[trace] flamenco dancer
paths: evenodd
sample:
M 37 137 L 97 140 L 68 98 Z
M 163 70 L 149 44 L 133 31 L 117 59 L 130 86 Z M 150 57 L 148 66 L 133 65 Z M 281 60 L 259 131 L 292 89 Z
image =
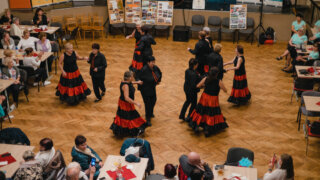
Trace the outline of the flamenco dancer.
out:
M 153 37 L 149 34 L 148 33 L 148 29 L 146 27 L 142 27 L 141 30 L 141 34 L 142 36 L 139 45 L 136 49 L 136 51 L 140 51 L 142 56 L 143 65 L 146 65 L 148 62 L 148 58 L 153 55 L 152 45 L 156 45 L 156 42 Z
M 138 131 L 144 132 L 144 130 L 146 126 L 146 120 L 140 117 L 139 113 L 135 110 L 135 105 L 141 108 L 141 104 L 135 101 L 134 100 L 135 89 L 133 85 L 134 84 L 142 84 L 142 81 L 133 81 L 133 72 L 127 70 L 124 74 L 124 80 L 121 82 L 120 87 L 120 92 L 121 94 L 118 103 L 118 108 L 116 116 L 113 123 L 110 128 L 116 136 L 125 136 L 129 135 L 131 136 L 135 136 L 140 132 Z
M 88 88 L 81 75 L 76 62 L 78 60 L 87 60 L 88 62 L 88 57 L 80 57 L 73 49 L 73 45 L 69 43 L 68 42 L 65 46 L 65 53 L 60 56 L 59 63 L 59 69 L 60 67 L 62 73 L 60 77 L 60 80 L 57 87 L 56 96 L 59 96 L 61 100 L 66 102 L 71 105 L 75 105 L 87 98 L 85 97 L 91 94 L 91 92 L 89 88 Z
M 233 85 L 230 97 L 229 96 L 228 102 L 235 103 L 233 104 L 239 105 L 247 103 L 250 99 L 251 98 L 251 94 L 248 88 L 246 75 L 245 64 L 245 59 L 243 55 L 244 53 L 243 47 L 241 45 L 237 45 L 236 50 L 236 57 L 231 61 L 224 64 L 224 66 L 231 64 L 234 64 L 234 67 L 228 68 L 225 70 L 228 71 L 235 70 L 234 76 Z
M 198 132 L 200 127 L 204 128 L 204 133 L 206 137 L 210 136 L 210 135 L 228 127 L 227 123 L 226 123 L 221 111 L 219 104 L 219 97 L 220 88 L 227 93 L 227 91 L 222 81 L 218 79 L 218 75 L 219 71 L 217 67 L 212 67 L 209 71 L 207 77 L 203 78 L 197 86 L 197 88 L 204 87 L 204 90 L 198 103 L 195 109 L 190 116 L 190 120 L 189 124 L 195 132 Z
M 141 27 L 141 23 L 139 22 L 137 23 L 136 24 L 136 28 L 132 33 L 131 35 L 126 36 L 126 40 L 127 39 L 134 37 L 136 41 L 134 52 L 132 63 L 129 69 L 137 75 L 142 68 L 143 66 L 143 61 L 141 51 L 136 49 L 139 47 L 141 38 L 142 37 L 141 33 L 142 33 Z

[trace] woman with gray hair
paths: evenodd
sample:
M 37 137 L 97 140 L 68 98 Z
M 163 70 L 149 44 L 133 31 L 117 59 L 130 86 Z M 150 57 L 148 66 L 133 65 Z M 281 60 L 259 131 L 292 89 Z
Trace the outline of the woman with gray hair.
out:
M 22 38 L 23 34 L 23 32 L 20 27 L 20 22 L 19 18 L 15 17 L 14 19 L 13 17 L 13 23 L 11 24 L 10 31 L 10 35 L 13 36 L 17 36 L 21 38 Z
M 43 170 L 39 162 L 35 160 L 35 155 L 32 151 L 28 150 L 24 152 L 23 157 L 24 161 L 20 166 L 17 172 L 16 173 L 16 177 L 15 175 L 14 180 L 42 180 L 43 178 L 42 176 Z
M 210 37 L 210 33 L 211 31 L 209 27 L 204 27 L 203 30 L 206 34 L 206 40 L 209 44 L 210 49 L 210 53 L 214 52 L 213 51 L 213 46 L 212 42 L 213 40 L 211 36 Z
M 113 123 L 110 128 L 116 136 L 126 136 L 128 135 L 135 136 L 140 133 L 143 132 L 146 126 L 146 120 L 140 117 L 139 113 L 135 110 L 135 105 L 141 108 L 141 104 L 135 101 L 134 99 L 135 89 L 133 85 L 134 84 L 142 84 L 142 81 L 132 81 L 134 80 L 133 76 L 133 72 L 127 70 L 124 74 L 124 78 L 120 85 L 120 97 L 118 103 L 118 109 Z

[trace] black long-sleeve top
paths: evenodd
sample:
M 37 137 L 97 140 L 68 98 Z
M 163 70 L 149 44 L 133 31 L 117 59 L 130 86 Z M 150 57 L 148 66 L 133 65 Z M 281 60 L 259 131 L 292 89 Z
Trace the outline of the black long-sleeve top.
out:
M 142 52 L 142 56 L 148 57 L 146 56 L 151 56 L 153 55 L 153 51 L 151 45 L 155 45 L 156 43 L 154 39 L 151 35 L 148 34 L 143 36 L 142 35 L 139 46 L 135 49 Z
M 197 167 L 192 165 L 188 163 L 188 157 L 186 155 L 182 155 L 179 159 L 179 162 L 181 166 L 183 171 L 188 177 L 192 174 L 193 170 L 197 168 Z M 208 165 L 205 165 L 204 168 L 205 171 L 201 170 L 203 173 L 203 179 L 206 180 L 213 180 L 214 178 L 213 172 L 212 171 Z
M 210 49 L 209 44 L 205 39 L 200 39 L 196 44 L 194 49 L 192 50 L 193 49 L 188 50 L 193 54 L 194 54 L 196 59 L 198 59 L 199 63 L 204 64 L 206 64 L 207 60 L 207 58 L 206 60 L 208 54 L 210 53 Z
M 217 67 L 219 69 L 218 78 L 218 79 L 222 80 L 223 78 L 223 77 L 225 70 L 223 68 L 223 58 L 219 53 L 213 52 L 214 53 L 210 53 L 207 58 L 208 64 L 210 69 L 212 67 Z
M 47 16 L 43 14 L 42 17 L 42 22 L 41 20 L 38 24 L 37 22 L 39 19 L 38 15 L 35 15 L 33 18 L 33 23 L 36 25 L 48 25 Z
M 107 67 L 107 62 L 105 56 L 101 53 L 99 51 L 96 57 L 92 52 L 89 56 L 89 60 L 88 62 L 90 65 L 90 75 L 93 77 L 100 78 L 105 77 L 105 70 Z M 94 72 L 94 68 L 96 68 L 99 70 L 96 72 Z
M 0 24 L 8 23 L 8 21 L 10 25 L 11 24 L 13 23 L 13 17 L 14 17 L 11 13 L 10 17 L 10 21 L 9 18 L 5 15 L 1 16 L 0 20 Z
M 197 74 L 195 70 L 191 69 L 187 69 L 185 72 L 185 76 L 184 91 L 187 93 L 195 93 L 199 92 L 200 89 L 196 87 L 198 83 L 199 83 L 201 79 L 199 75 Z
M 160 69 L 155 65 L 154 65 L 152 70 L 148 65 L 145 65 L 141 70 L 141 71 L 139 74 L 137 79 L 143 81 L 143 84 L 138 86 L 141 93 L 147 96 L 155 96 L 156 94 L 156 85 L 161 82 L 162 77 L 162 73 Z

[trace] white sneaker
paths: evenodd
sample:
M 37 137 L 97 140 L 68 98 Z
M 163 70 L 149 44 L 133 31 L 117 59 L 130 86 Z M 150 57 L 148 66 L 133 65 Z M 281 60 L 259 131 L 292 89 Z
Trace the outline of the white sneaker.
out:
M 12 104 L 9 109 L 10 112 L 12 112 L 15 108 L 16 110 L 16 106 L 13 104 Z
M 44 83 L 43 81 L 43 86 L 46 86 L 51 84 L 51 82 L 49 81 L 45 81 Z
M 38 86 L 38 83 L 36 82 L 34 83 L 33 84 L 34 87 Z

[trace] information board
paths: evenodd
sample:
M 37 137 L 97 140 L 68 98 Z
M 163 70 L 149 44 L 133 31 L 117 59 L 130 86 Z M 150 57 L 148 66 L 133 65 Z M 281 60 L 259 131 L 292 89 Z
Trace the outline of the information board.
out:
M 32 7 L 38 7 L 43 6 L 50 5 L 54 2 L 51 0 L 34 0 L 30 1 L 32 2 Z
M 157 11 L 157 1 L 153 0 L 142 0 L 142 24 L 156 25 Z
M 123 5 L 122 0 L 108 0 L 108 8 L 110 24 L 123 23 L 124 21 L 124 9 Z
M 247 28 L 246 24 L 247 16 L 247 5 L 230 5 L 230 29 L 245 29 Z
M 55 4 L 65 2 L 71 1 L 69 0 L 53 0 L 54 5 Z
M 136 23 L 141 21 L 141 0 L 126 0 L 125 13 L 125 22 L 128 23 Z
M 159 25 L 167 25 L 171 26 L 173 22 L 173 5 L 174 7 L 173 1 L 158 1 L 157 20 L 156 24 Z

